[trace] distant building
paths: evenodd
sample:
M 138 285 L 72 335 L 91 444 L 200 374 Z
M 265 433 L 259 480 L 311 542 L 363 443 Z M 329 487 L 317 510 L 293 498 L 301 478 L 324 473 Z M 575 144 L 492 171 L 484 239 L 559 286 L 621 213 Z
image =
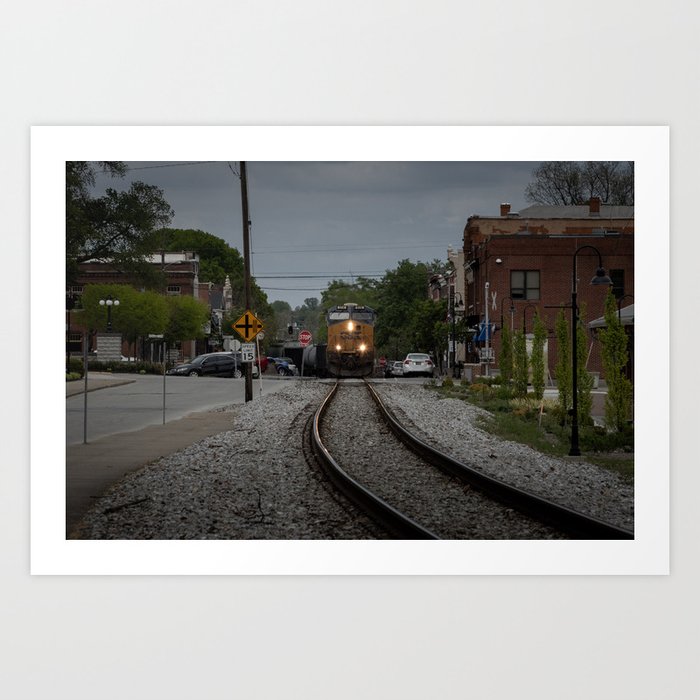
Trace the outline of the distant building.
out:
M 81 324 L 80 313 L 80 298 L 86 285 L 95 284 L 133 284 L 134 280 L 108 262 L 93 260 L 80 264 L 76 282 L 66 290 L 67 337 L 68 353 L 81 356 L 83 348 L 84 329 Z M 199 254 L 189 251 L 180 252 L 164 252 L 151 255 L 147 261 L 165 273 L 163 293 L 170 296 L 191 296 L 208 303 L 212 285 L 208 283 L 199 283 Z M 182 342 L 178 353 L 179 357 L 191 356 L 204 351 L 207 341 L 190 340 Z M 95 349 L 95 338 L 89 338 L 88 352 Z M 124 347 L 122 353 L 129 353 L 128 348 Z

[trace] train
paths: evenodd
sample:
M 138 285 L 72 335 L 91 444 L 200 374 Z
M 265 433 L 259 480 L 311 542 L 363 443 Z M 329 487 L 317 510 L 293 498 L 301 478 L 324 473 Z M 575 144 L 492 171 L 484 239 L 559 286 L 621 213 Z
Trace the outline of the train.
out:
M 374 369 L 375 350 L 374 345 L 374 329 L 376 314 L 374 310 L 366 306 L 353 303 L 348 303 L 331 307 L 326 314 L 328 337 L 326 352 L 327 367 L 329 375 L 338 378 L 370 376 Z

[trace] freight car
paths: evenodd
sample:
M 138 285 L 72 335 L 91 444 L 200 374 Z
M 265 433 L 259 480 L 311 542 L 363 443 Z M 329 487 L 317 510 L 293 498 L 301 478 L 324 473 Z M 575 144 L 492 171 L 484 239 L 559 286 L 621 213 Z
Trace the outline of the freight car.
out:
M 336 377 L 360 377 L 372 375 L 374 363 L 374 326 L 376 314 L 372 308 L 351 303 L 331 307 L 327 313 L 328 338 L 327 351 L 327 364 L 329 375 Z

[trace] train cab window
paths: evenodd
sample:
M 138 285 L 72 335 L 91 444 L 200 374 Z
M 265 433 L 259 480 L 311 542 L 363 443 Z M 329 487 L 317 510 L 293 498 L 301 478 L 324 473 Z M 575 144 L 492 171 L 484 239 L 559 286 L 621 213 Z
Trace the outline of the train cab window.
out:
M 328 322 L 336 322 L 350 319 L 350 315 L 348 311 L 331 311 L 328 315 Z

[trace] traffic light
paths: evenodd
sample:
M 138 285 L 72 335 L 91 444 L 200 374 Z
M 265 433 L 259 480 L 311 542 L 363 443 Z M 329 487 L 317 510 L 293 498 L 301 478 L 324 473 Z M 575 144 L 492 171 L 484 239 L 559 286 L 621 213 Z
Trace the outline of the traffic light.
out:
M 293 330 L 293 325 L 289 324 L 287 330 L 289 336 L 293 335 L 294 329 Z

